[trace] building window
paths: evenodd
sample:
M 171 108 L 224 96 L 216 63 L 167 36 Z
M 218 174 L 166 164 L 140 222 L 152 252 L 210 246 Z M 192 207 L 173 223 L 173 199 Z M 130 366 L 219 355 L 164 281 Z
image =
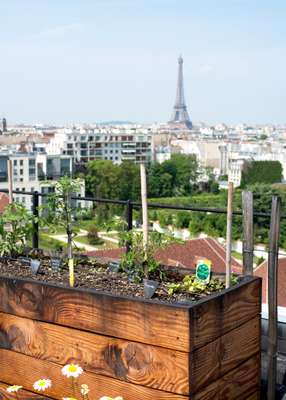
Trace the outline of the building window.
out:
M 20 166 L 23 166 L 23 160 L 20 160 Z
M 17 160 L 14 160 L 13 163 L 14 166 L 18 165 L 17 164 Z
M 65 175 L 69 175 L 71 171 L 71 162 L 69 158 L 61 158 L 60 163 L 60 172 L 61 176 Z

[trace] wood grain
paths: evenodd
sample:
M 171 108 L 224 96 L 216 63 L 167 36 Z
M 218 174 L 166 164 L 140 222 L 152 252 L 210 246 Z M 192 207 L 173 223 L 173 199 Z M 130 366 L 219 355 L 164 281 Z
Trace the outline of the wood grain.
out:
M 260 279 L 247 277 L 244 283 L 236 287 L 225 290 L 223 295 L 219 294 L 199 302 L 195 306 L 190 309 L 190 334 L 191 350 L 196 349 L 214 340 L 241 325 L 252 318 L 260 314 L 261 306 L 261 283 Z
M 260 354 L 257 354 L 221 378 L 214 382 L 198 393 L 190 397 L 191 400 L 235 400 L 246 399 L 253 395 L 254 393 L 259 391 L 260 379 L 260 370 L 259 366 L 260 362 Z
M 186 353 L 134 342 L 130 342 L 87 332 L 19 317 L 8 314 L 0 313 L 0 347 L 8 349 L 40 359 L 63 365 L 73 362 L 82 366 L 84 370 L 153 388 L 180 394 L 189 394 L 188 362 L 190 356 Z
M 10 350 L 0 349 L 0 362 L 1 380 L 7 383 L 11 384 L 15 383 L 15 378 L 26 390 L 33 391 L 33 383 L 40 378 L 49 378 L 52 382 L 52 386 L 46 391 L 46 395 L 55 399 L 59 399 L 72 396 L 72 388 L 71 379 L 64 377 L 61 373 L 61 366 L 54 363 L 33 358 Z M 189 397 L 157 390 L 130 383 L 123 382 L 110 377 L 98 375 L 88 372 L 84 372 L 77 381 L 79 385 L 84 383 L 88 384 L 90 391 L 90 398 L 97 399 L 104 395 L 113 397 L 121 395 L 126 400 L 142 399 L 147 400 L 185 400 Z M 81 398 L 77 389 L 74 397 Z
M 36 320 L 54 323 L 128 340 L 137 341 L 143 343 L 156 345 L 175 350 L 189 351 L 189 320 L 188 307 L 177 307 L 165 304 L 139 300 L 110 295 L 91 290 L 77 289 L 60 287 L 37 281 L 0 277 L 0 311 Z
M 256 317 L 237 328 L 231 331 L 212 342 L 196 350 L 190 354 L 190 392 L 194 393 L 203 387 L 222 376 L 260 351 L 260 316 L 256 316 Z
M 260 400 L 261 396 L 260 398 L 260 391 L 258 390 L 256 391 L 254 391 L 256 392 L 244 399 L 247 400 Z
M 30 392 L 22 389 L 18 391 L 17 395 L 14 393 L 8 393 L 6 389 L 10 386 L 4 383 L 0 382 L 0 400 L 44 400 L 48 399 L 48 398 L 35 393 Z

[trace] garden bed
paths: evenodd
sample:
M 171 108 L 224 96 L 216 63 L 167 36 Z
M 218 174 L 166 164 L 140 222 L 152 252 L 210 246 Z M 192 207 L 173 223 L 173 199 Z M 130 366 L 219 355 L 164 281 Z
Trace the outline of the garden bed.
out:
M 108 265 L 83 258 L 77 265 L 75 269 L 75 287 L 95 289 L 117 295 L 144 298 L 144 287 L 143 283 L 136 283 L 128 278 L 128 274 L 113 272 L 108 269 Z M 14 260 L 0 261 L 0 275 L 4 275 L 10 277 L 18 277 L 47 282 L 63 286 L 68 286 L 69 278 L 68 266 L 64 265 L 58 270 L 53 269 L 50 265 L 50 258 L 46 257 L 41 259 L 41 265 L 38 273 L 34 274 L 29 265 L 26 265 L 19 261 Z M 224 286 L 222 278 L 213 280 L 213 284 L 207 285 L 205 293 L 191 293 L 185 290 L 171 295 L 168 292 L 169 284 L 177 282 L 182 280 L 184 275 L 190 271 L 186 270 L 184 274 L 174 268 L 162 267 L 161 271 L 164 271 L 164 279 L 159 281 L 159 285 L 155 293 L 154 298 L 158 300 L 172 303 L 181 302 L 190 302 L 195 301 L 212 293 L 223 289 Z
M 80 383 L 88 383 L 94 400 L 104 395 L 123 396 L 125 400 L 159 400 L 258 399 L 260 375 L 260 294 L 261 282 L 259 278 L 245 277 L 236 285 L 198 300 L 183 304 L 165 302 L 138 298 L 137 288 L 133 298 L 119 295 L 81 287 L 72 288 L 64 287 L 64 283 L 68 281 L 68 272 L 64 271 L 64 278 L 57 285 L 50 282 L 58 282 L 58 275 L 47 274 L 32 276 L 28 269 L 22 269 L 22 277 L 15 277 L 17 268 L 0 266 L 0 350 L 0 383 L 23 385 L 25 390 L 33 392 L 33 382 L 41 377 L 49 377 L 54 383 L 47 393 L 48 397 L 58 399 L 70 395 L 60 372 L 63 365 L 74 362 L 82 366 L 85 370 Z M 76 275 L 76 281 L 80 287 L 79 279 Z M 49 283 L 37 279 L 49 280 Z

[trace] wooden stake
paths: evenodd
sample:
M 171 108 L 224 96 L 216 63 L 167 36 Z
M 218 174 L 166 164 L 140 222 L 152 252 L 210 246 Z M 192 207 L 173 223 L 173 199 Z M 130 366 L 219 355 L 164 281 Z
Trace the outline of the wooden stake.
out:
M 253 260 L 254 240 L 253 235 L 254 237 L 253 228 L 253 193 L 250 191 L 242 191 L 242 200 L 243 222 L 243 275 L 253 275 Z
M 69 215 L 70 211 L 67 211 L 68 224 L 67 227 L 67 234 L 68 244 L 67 248 L 68 254 L 69 277 L 69 283 L 72 288 L 74 285 L 75 278 L 74 277 L 74 261 L 73 257 L 72 238 L 72 226 L 71 215 Z M 71 193 L 69 193 L 66 198 L 66 204 L 67 210 L 70 210 L 71 206 Z
M 147 257 L 148 235 L 148 218 L 147 197 L 147 188 L 146 175 L 146 171 L 145 164 L 141 162 L 140 166 L 141 186 L 141 195 L 142 207 L 143 229 L 143 245 L 145 253 L 145 261 Z M 144 272 L 146 280 L 148 277 L 148 266 L 145 265 L 145 270 Z
M 13 173 L 12 164 L 12 160 L 8 160 L 7 162 L 8 180 L 8 184 L 9 202 L 10 204 L 13 203 Z
M 228 190 L 228 194 L 227 215 L 227 223 L 226 244 L 226 283 L 225 281 L 226 288 L 230 288 L 231 268 L 231 261 L 232 239 L 232 218 L 233 196 L 233 183 L 229 181 Z
M 273 196 L 272 198 L 271 221 L 270 228 L 268 266 L 268 380 L 267 399 L 271 400 L 275 399 L 276 382 L 277 372 L 277 277 L 278 259 L 279 241 L 280 225 L 281 199 L 277 196 Z

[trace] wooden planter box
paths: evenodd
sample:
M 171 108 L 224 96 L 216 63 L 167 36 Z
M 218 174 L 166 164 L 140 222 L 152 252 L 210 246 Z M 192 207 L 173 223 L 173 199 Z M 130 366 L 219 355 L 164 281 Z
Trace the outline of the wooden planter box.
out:
M 28 391 L 33 391 L 33 382 L 40 378 L 50 378 L 54 385 L 44 394 L 55 399 L 71 396 L 70 383 L 61 373 L 62 365 L 73 362 L 81 365 L 86 372 L 79 378 L 79 383 L 88 383 L 92 400 L 104 395 L 123 396 L 125 400 L 174 400 L 259 399 L 260 367 L 260 297 L 261 283 L 259 278 L 247 277 L 238 285 L 218 294 L 212 295 L 191 305 L 170 305 L 148 300 L 134 299 L 101 293 L 93 290 L 66 288 L 27 279 L 0 277 L 0 392 L 5 390 L 7 384 L 18 384 Z M 34 395 L 25 393 L 23 398 L 30 398 Z

